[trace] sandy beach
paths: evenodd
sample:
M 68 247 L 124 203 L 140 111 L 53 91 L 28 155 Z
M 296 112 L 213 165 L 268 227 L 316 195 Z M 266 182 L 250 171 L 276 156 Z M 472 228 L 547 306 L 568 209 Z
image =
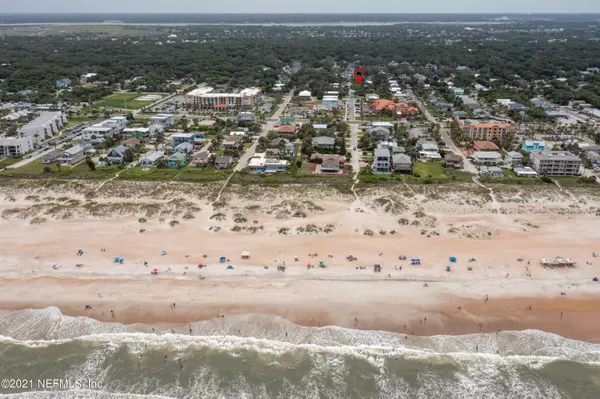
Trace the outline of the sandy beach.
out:
M 53 182 L 2 182 L 0 233 L 1 255 L 0 309 L 59 307 L 63 314 L 134 325 L 141 324 L 185 329 L 185 324 L 217 317 L 257 313 L 281 316 L 297 324 L 312 326 L 332 325 L 424 335 L 459 334 L 508 330 L 537 329 L 591 342 L 600 342 L 600 327 L 593 321 L 600 313 L 600 284 L 591 280 L 600 273 L 600 260 L 591 254 L 598 251 L 600 190 L 587 186 L 560 189 L 554 186 L 521 186 L 432 185 L 359 187 L 355 192 L 317 185 L 269 188 L 232 186 L 214 203 L 219 185 L 121 182 Z M 577 267 L 549 269 L 539 265 L 540 258 L 572 257 Z M 421 265 L 410 265 L 411 257 L 421 258 Z M 383 271 L 374 273 L 373 264 L 380 264 Z M 240 259 L 243 251 L 251 252 L 249 259 Z M 124 258 L 123 264 L 113 263 L 115 257 Z M 285 273 L 276 270 L 285 263 Z M 358 259 L 347 261 L 348 254 Z M 156 267 L 158 275 L 149 274 Z

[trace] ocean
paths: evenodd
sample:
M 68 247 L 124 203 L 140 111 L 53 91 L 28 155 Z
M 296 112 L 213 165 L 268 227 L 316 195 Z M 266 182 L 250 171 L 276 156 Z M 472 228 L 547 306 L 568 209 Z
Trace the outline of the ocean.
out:
M 279 317 L 260 315 L 229 317 L 195 323 L 181 328 L 174 335 L 171 331 L 141 332 L 137 330 L 151 330 L 151 326 L 125 326 L 118 323 L 103 323 L 84 317 L 63 316 L 56 307 L 40 310 L 0 311 L 0 398 L 236 398 L 413 398 L 440 399 L 459 398 L 494 399 L 600 398 L 600 345 L 566 339 L 556 335 L 537 331 L 508 332 L 454 336 L 414 337 L 401 334 L 334 327 L 302 327 Z

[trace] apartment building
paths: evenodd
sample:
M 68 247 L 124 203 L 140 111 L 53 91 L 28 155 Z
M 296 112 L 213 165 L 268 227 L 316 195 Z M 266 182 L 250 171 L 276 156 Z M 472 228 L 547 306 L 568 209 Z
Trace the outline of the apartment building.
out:
M 66 116 L 61 112 L 41 112 L 40 115 L 19 129 L 19 138 L 29 138 L 34 145 L 58 133 L 67 122 Z
M 576 176 L 580 175 L 581 162 L 580 158 L 568 151 L 551 151 L 547 152 L 530 152 L 530 158 L 534 170 L 541 175 L 554 176 Z
M 513 125 L 500 123 L 481 123 L 470 120 L 465 120 L 461 125 L 464 135 L 474 140 L 490 140 L 497 137 L 498 138 L 502 137 L 510 132 Z
M 377 174 L 390 173 L 391 158 L 390 153 L 388 149 L 376 148 L 374 151 L 374 158 L 372 164 L 372 169 L 373 173 Z
M 337 95 L 325 95 L 323 98 L 322 103 L 324 108 L 329 109 L 334 109 L 338 108 L 339 98 Z
M 102 142 L 108 137 L 121 133 L 126 127 L 128 122 L 126 117 L 122 116 L 116 116 L 98 123 L 96 123 L 86 128 L 82 132 L 82 137 L 86 140 L 91 140 L 95 144 Z
M 185 95 L 185 100 L 187 104 L 191 105 L 195 108 L 203 110 L 221 110 L 226 111 L 234 109 L 246 108 L 250 108 L 257 105 L 261 91 L 261 88 L 247 88 L 235 93 L 220 93 L 214 92 L 212 88 L 206 87 L 193 90 Z
M 33 146 L 31 139 L 27 137 L 23 138 L 11 137 L 7 137 L 3 138 L 0 138 L 0 158 L 20 156 L 32 150 Z

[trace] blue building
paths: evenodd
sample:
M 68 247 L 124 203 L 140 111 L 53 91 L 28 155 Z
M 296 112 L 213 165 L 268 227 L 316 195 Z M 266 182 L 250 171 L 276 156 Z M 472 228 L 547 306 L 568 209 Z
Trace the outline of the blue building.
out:
M 527 152 L 538 151 L 544 151 L 546 147 L 546 143 L 544 141 L 538 140 L 524 140 L 522 144 L 522 149 Z
M 59 88 L 64 88 L 69 87 L 72 85 L 72 81 L 70 79 L 66 78 L 55 81 L 57 82 L 56 83 L 56 87 Z

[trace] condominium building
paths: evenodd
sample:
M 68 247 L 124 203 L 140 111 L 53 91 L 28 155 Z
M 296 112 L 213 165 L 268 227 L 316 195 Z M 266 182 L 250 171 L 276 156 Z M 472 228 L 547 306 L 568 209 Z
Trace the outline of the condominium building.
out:
M 193 90 L 185 95 L 186 103 L 198 109 L 209 110 L 228 110 L 244 108 L 250 108 L 257 105 L 261 89 L 257 88 L 247 88 L 235 93 L 222 93 L 214 92 L 212 88 L 206 87 Z
M 530 152 L 530 159 L 532 163 L 533 169 L 541 175 L 554 176 L 576 176 L 580 175 L 581 162 L 580 158 L 568 151 L 551 151 L 547 152 Z
M 105 138 L 121 133 L 126 127 L 128 122 L 126 117 L 122 116 L 116 116 L 98 123 L 96 123 L 86 128 L 82 131 L 82 135 L 85 140 L 90 140 L 94 143 L 98 143 L 103 142 Z
M 30 122 L 19 129 L 19 138 L 29 138 L 34 145 L 41 141 L 51 137 L 59 132 L 62 127 L 67 123 L 67 117 L 61 112 L 41 112 L 39 116 L 34 119 Z
M 27 137 L 23 138 L 11 137 L 7 137 L 3 138 L 0 138 L 0 158 L 20 156 L 32 150 L 33 146 L 31 139 Z
M 502 137 L 511 132 L 512 125 L 501 123 L 481 123 L 470 120 L 466 120 L 460 124 L 465 136 L 475 140 L 489 140 Z

